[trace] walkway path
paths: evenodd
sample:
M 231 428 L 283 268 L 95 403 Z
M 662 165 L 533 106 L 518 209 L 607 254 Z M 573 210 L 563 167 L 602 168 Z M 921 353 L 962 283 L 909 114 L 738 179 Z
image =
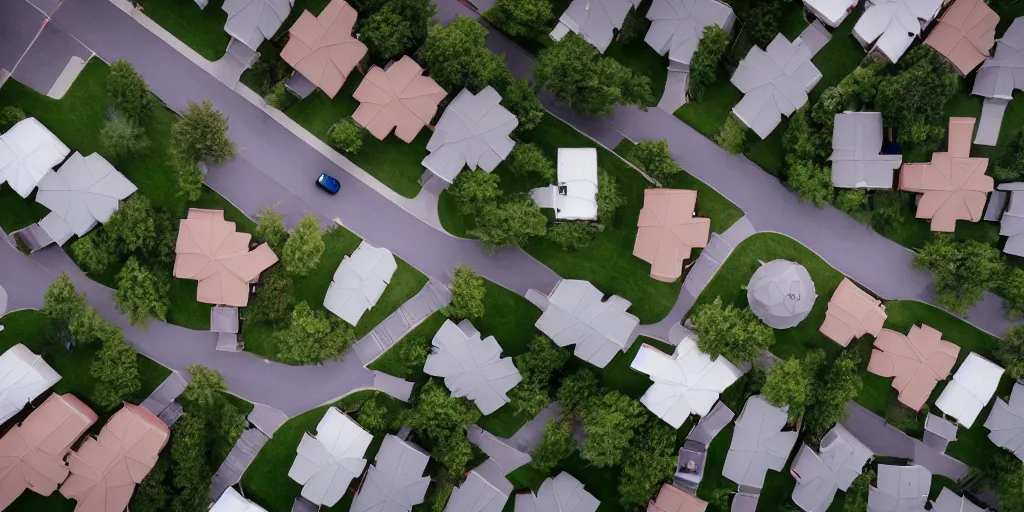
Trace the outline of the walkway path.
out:
M 404 303 L 394 312 L 356 343 L 353 347 L 360 360 L 364 365 L 368 365 L 389 349 L 398 341 L 428 317 L 448 304 L 451 299 L 451 293 L 445 286 L 435 280 L 431 279 L 417 294 Z

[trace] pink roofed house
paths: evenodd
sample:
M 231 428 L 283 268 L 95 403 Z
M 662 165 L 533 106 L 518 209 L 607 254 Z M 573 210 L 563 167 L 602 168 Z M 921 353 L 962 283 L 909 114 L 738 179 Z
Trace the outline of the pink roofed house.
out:
M 930 163 L 904 163 L 900 172 L 899 189 L 923 194 L 918 203 L 916 218 L 931 219 L 931 231 L 955 232 L 956 220 L 981 221 L 988 194 L 994 187 L 994 180 L 985 174 L 988 163 L 988 158 L 969 157 L 975 118 L 951 117 L 949 123 L 948 148 L 946 152 L 934 152 Z
M 319 16 L 314 16 L 308 11 L 304 11 L 289 31 L 290 36 L 288 42 L 280 54 L 282 59 L 294 68 L 329 97 L 334 98 L 352 71 L 366 55 L 368 50 L 366 45 L 352 36 L 352 30 L 357 18 L 357 12 L 343 0 L 332 0 L 324 9 Z
M 633 251 L 633 255 L 652 264 L 651 277 L 662 282 L 673 282 L 681 276 L 684 261 L 690 257 L 693 248 L 703 248 L 707 245 L 710 232 L 710 219 L 695 217 L 695 211 L 697 192 L 693 190 L 655 189 L 647 189 L 644 193 L 644 205 L 638 218 L 638 232 Z
M 937 382 L 947 378 L 956 362 L 960 349 L 957 345 L 941 339 L 941 332 L 925 324 L 912 326 L 908 335 L 884 328 L 876 338 L 867 370 L 882 377 L 895 377 L 891 386 L 899 391 L 898 400 L 918 412 L 926 402 Z
M 982 0 L 956 0 L 938 21 L 924 43 L 930 45 L 947 58 L 962 75 L 968 74 L 990 56 L 995 43 L 995 32 L 1000 17 Z
M 848 279 L 844 279 L 837 288 L 829 302 L 825 320 L 819 330 L 826 336 L 842 346 L 846 346 L 854 339 L 869 334 L 877 337 L 882 328 L 887 315 L 881 301 L 868 294 Z
M 447 94 L 434 80 L 423 75 L 424 69 L 409 56 L 404 56 L 398 61 L 393 63 L 385 70 L 375 66 L 371 68 L 352 96 L 361 103 L 352 116 L 353 120 L 364 127 L 377 138 L 383 140 L 393 129 L 397 137 L 407 143 L 412 142 L 422 128 L 430 123 L 437 111 L 439 104 Z

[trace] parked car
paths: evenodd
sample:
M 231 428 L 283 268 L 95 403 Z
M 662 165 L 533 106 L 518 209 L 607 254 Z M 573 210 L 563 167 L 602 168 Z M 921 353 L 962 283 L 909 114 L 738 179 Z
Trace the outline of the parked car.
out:
M 340 182 L 335 178 L 325 173 L 321 173 L 315 183 L 321 188 L 332 195 L 337 194 L 340 189 Z

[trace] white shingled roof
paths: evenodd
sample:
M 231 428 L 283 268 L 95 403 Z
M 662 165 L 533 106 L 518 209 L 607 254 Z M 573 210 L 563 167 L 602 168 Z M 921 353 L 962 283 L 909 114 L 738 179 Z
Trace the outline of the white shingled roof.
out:
M 946 414 L 957 419 L 958 423 L 966 428 L 971 428 L 978 415 L 991 399 L 997 388 L 1004 369 L 972 351 L 965 359 L 936 401 L 936 406 Z
M 416 445 L 389 434 L 385 437 L 374 464 L 368 470 L 363 483 L 352 504 L 350 512 L 410 512 L 412 507 L 423 502 L 431 478 L 422 475 L 431 457 Z
M 942 6 L 942 0 L 868 0 L 866 10 L 853 29 L 853 35 L 865 46 L 873 44 L 891 61 L 895 63 L 935 17 Z
M 530 195 L 540 208 L 555 208 L 555 219 L 568 220 L 597 220 L 598 210 L 596 199 L 598 187 L 598 175 L 597 152 L 595 148 L 558 148 L 557 184 L 531 190 Z
M 722 356 L 713 361 L 709 356 L 698 349 L 696 340 L 688 336 L 677 345 L 672 355 L 668 355 L 653 347 L 645 344 L 641 347 L 631 364 L 631 368 L 650 376 L 654 383 L 647 390 L 640 400 L 650 411 L 678 430 L 691 414 L 706 416 L 718 399 L 720 394 L 741 376 L 742 372 Z
M 266 510 L 243 497 L 232 487 L 228 487 L 210 509 L 209 512 L 266 512 Z
M 61 376 L 46 363 L 41 356 L 35 354 L 25 346 L 19 343 L 11 347 L 0 356 L 0 423 L 5 422 L 19 412 L 29 403 L 41 395 L 60 380 Z
M 137 187 L 97 153 L 84 157 L 76 151 L 58 172 L 48 170 L 38 184 L 37 201 L 52 211 L 39 222 L 40 226 L 59 246 L 75 235 L 82 237 L 100 223 L 106 223 L 119 206 L 119 202 L 136 191 Z
M 346 492 L 351 481 L 360 476 L 367 462 L 363 457 L 373 438 L 371 434 L 361 428 L 357 423 L 334 407 L 330 407 L 318 424 L 316 437 L 304 433 L 297 450 L 297 455 L 288 473 L 289 477 L 303 486 L 301 495 L 312 503 L 329 507 L 334 506 Z
M 471 169 L 479 168 L 489 173 L 509 155 L 515 144 L 509 135 L 518 126 L 518 119 L 500 104 L 502 97 L 489 85 L 478 94 L 474 95 L 467 89 L 463 89 L 448 106 L 437 123 L 433 133 L 427 144 L 428 155 L 422 161 L 423 166 L 447 182 L 451 184 L 466 165 Z
M 536 495 L 529 493 L 516 494 L 515 502 L 515 512 L 595 512 L 600 505 L 599 501 L 585 489 L 583 484 L 570 474 L 563 471 L 553 478 L 549 478 L 542 483 Z
M 335 274 L 324 300 L 324 307 L 351 325 L 355 326 L 363 314 L 377 303 L 397 269 L 397 263 L 392 253 L 386 249 L 374 247 L 364 240 L 352 255 L 344 257 Z
M 292 8 L 292 0 L 225 0 L 221 8 L 229 15 L 223 30 L 247 46 L 256 52 L 263 41 L 272 38 L 287 18 Z
M 506 393 L 523 379 L 510 357 L 501 358 L 502 349 L 493 335 L 481 340 L 480 334 L 467 319 L 457 325 L 447 319 L 432 339 L 434 348 L 428 356 L 423 369 L 426 374 L 443 378 L 453 397 L 465 397 L 473 401 L 484 415 L 489 415 L 510 401 Z
M 626 351 L 634 338 L 634 332 L 639 324 L 638 318 L 626 312 L 632 303 L 616 294 L 603 301 L 604 294 L 588 281 L 576 280 L 563 280 L 556 287 L 548 299 L 548 306 L 536 323 L 536 327 L 560 346 L 575 345 L 574 355 L 598 367 L 605 367 L 617 353 Z
M 25 118 L 0 136 L 0 184 L 5 182 L 23 198 L 27 198 L 46 173 L 65 159 L 71 150 L 35 118 Z

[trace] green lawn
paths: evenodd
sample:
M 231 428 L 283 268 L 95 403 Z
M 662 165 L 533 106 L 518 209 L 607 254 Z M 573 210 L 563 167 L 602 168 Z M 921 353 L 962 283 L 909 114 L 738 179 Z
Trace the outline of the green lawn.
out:
M 205 9 L 201 9 L 193 0 L 138 0 L 143 8 L 143 13 L 206 59 L 212 61 L 219 60 L 225 53 L 231 37 L 223 30 L 227 19 L 227 13 L 221 8 L 225 0 L 210 0 Z

